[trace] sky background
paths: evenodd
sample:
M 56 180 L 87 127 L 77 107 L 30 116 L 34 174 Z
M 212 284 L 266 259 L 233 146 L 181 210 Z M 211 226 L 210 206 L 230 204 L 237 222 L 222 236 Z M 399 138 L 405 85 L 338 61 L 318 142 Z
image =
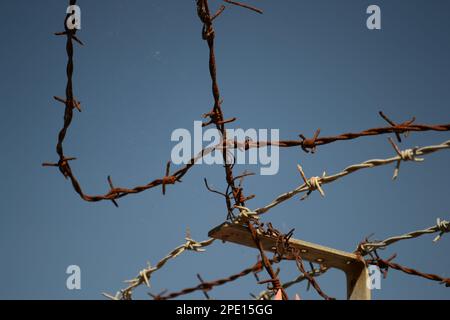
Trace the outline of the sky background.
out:
M 195 240 L 206 240 L 208 231 L 223 222 L 227 214 L 223 199 L 205 190 L 203 177 L 218 189 L 225 189 L 223 169 L 219 166 L 197 166 L 187 174 L 180 185 L 170 186 L 164 198 L 159 188 L 122 199 L 118 210 L 109 202 L 95 204 L 83 202 L 56 168 L 41 168 L 41 162 L 56 161 L 55 144 L 63 119 L 63 106 L 52 99 L 54 95 L 64 96 L 66 56 L 64 39 L 51 35 L 62 30 L 68 1 L 53 0 L 31 1 L 1 1 L 0 91 L 2 114 L 0 118 L 0 253 L 0 299 L 102 299 L 101 292 L 114 293 L 124 287 L 123 281 L 134 277 L 149 261 L 155 263 L 183 241 L 188 226 Z M 377 113 L 380 109 L 400 123 L 415 115 L 421 124 L 449 123 L 450 80 L 449 1 L 271 0 L 250 1 L 265 11 L 264 16 L 230 6 L 216 22 L 218 78 L 223 97 L 225 117 L 238 117 L 232 128 L 280 129 L 282 139 L 296 139 L 300 132 L 310 137 L 319 126 L 324 136 L 386 125 Z M 180 128 L 193 129 L 193 123 L 212 108 L 207 46 L 202 37 L 194 0 L 79 1 L 82 11 L 82 29 L 79 35 L 86 47 L 75 46 L 74 94 L 82 103 L 83 113 L 76 113 L 65 144 L 66 155 L 79 157 L 71 166 L 88 194 L 104 194 L 108 189 L 106 178 L 111 174 L 116 186 L 133 187 L 162 176 L 174 143 L 169 140 L 173 130 Z M 264 219 L 285 233 L 295 227 L 296 238 L 352 252 L 360 241 L 373 232 L 377 239 L 435 225 L 437 217 L 449 220 L 449 153 L 444 151 L 426 157 L 424 164 L 403 163 L 398 182 L 391 181 L 394 165 L 359 172 L 325 187 L 325 199 L 315 193 L 305 202 L 294 199 L 272 210 Z M 258 196 L 247 205 L 253 209 L 264 205 L 280 194 L 302 184 L 295 166 L 300 162 L 309 176 L 338 172 L 349 165 L 374 158 L 386 158 L 395 155 L 385 135 L 322 146 L 315 155 L 307 155 L 299 148 L 281 150 L 279 175 L 247 178 L 244 191 Z M 198 284 L 197 272 L 207 281 L 225 277 L 251 266 L 256 260 L 257 250 L 217 242 L 201 254 L 187 252 L 153 275 L 151 289 L 138 289 L 136 298 L 147 298 L 146 292 L 175 291 Z M 436 245 L 430 236 L 395 245 L 383 252 L 384 258 L 398 252 L 397 262 L 427 272 L 450 276 L 450 238 L 445 237 Z M 437 283 L 409 276 L 392 270 L 380 289 L 372 293 L 375 299 L 450 299 L 450 290 Z M 263 290 L 251 276 L 211 291 L 211 297 L 218 299 L 247 299 Z M 317 279 L 326 293 L 337 298 L 345 298 L 345 277 L 337 270 Z M 414 133 L 402 143 L 402 148 L 435 144 L 448 140 L 450 133 Z M 80 265 L 82 273 L 82 291 L 67 291 L 65 270 L 70 265 Z M 366 8 L 375 3 L 382 9 L 382 31 L 368 31 Z M 307 299 L 320 298 L 303 283 L 287 291 Z M 284 264 L 280 278 L 285 282 L 298 275 L 293 264 Z M 256 166 L 236 166 L 237 173 L 247 169 L 260 172 Z M 215 11 L 222 2 L 211 1 L 211 11 Z M 185 298 L 203 298 L 201 291 Z

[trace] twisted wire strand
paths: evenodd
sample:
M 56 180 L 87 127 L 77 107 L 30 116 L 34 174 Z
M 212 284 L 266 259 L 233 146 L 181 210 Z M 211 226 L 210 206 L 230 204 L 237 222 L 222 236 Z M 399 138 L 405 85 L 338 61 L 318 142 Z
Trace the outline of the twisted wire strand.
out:
M 441 284 L 445 284 L 446 287 L 450 287 L 450 278 L 445 278 L 438 275 L 427 273 L 421 272 L 415 269 L 403 266 L 397 263 L 391 262 L 392 259 L 384 260 L 380 258 L 375 259 L 371 259 L 365 261 L 368 262 L 366 263 L 378 266 L 381 269 L 385 269 L 385 275 L 389 268 L 400 271 L 409 275 L 411 275 L 434 281 L 440 282 Z
M 206 247 L 210 246 L 216 239 L 211 238 L 201 242 L 198 242 L 190 238 L 186 238 L 186 243 L 177 247 L 174 249 L 156 264 L 156 266 L 150 266 L 146 268 L 139 272 L 138 276 L 131 280 L 125 281 L 131 284 L 128 287 L 118 292 L 114 297 L 108 294 L 102 294 L 110 299 L 117 300 L 131 300 L 133 291 L 138 287 L 144 284 L 148 287 L 150 287 L 150 279 L 153 273 L 159 270 L 165 266 L 168 261 L 174 259 L 186 251 L 204 252 Z
M 209 69 L 212 86 L 212 92 L 214 100 L 214 106 L 212 112 L 210 113 L 211 121 L 220 132 L 222 137 L 224 149 L 222 153 L 224 164 L 226 182 L 231 191 L 236 206 L 245 206 L 246 197 L 244 195 L 242 187 L 237 187 L 233 172 L 233 166 L 227 160 L 227 151 L 226 147 L 227 141 L 227 131 L 224 125 L 230 121 L 225 120 L 221 105 L 222 101 L 217 78 L 217 71 L 215 51 L 215 30 L 213 24 L 213 18 L 210 12 L 208 0 L 197 0 L 197 10 L 198 16 L 203 25 L 203 38 L 207 43 L 209 50 Z M 248 223 L 247 226 L 257 247 L 260 252 L 262 264 L 273 282 L 275 290 L 279 288 L 279 280 L 276 274 L 273 270 L 272 265 L 265 254 L 252 223 Z M 232 217 L 231 213 L 233 209 L 227 199 L 226 203 L 228 211 L 228 218 Z M 255 8 L 236 2 L 232 4 L 241 6 L 251 10 Z M 286 292 L 281 288 L 283 298 L 288 299 Z
M 296 257 L 296 263 L 297 267 L 301 273 L 305 276 L 308 281 L 309 285 L 312 286 L 321 297 L 326 300 L 336 300 L 336 299 L 327 295 L 322 289 L 319 285 L 314 276 L 310 276 L 309 272 L 306 271 L 303 261 L 299 254 L 297 254 Z
M 246 276 L 250 274 L 259 272 L 264 269 L 263 261 L 258 261 L 255 265 L 229 277 L 209 282 L 202 281 L 198 286 L 193 287 L 184 289 L 180 291 L 164 295 L 154 296 L 155 300 L 168 300 L 172 299 L 192 293 L 198 291 L 210 291 L 215 287 L 223 285 L 237 280 Z M 278 263 L 274 260 L 271 260 L 270 263 Z
M 400 241 L 405 240 L 417 238 L 424 235 L 430 234 L 439 233 L 434 239 L 433 242 L 437 242 L 444 234 L 450 232 L 450 222 L 441 219 L 437 219 L 437 225 L 433 226 L 426 229 L 414 231 L 402 235 L 390 237 L 382 241 L 376 242 L 366 242 L 359 245 L 357 251 L 364 255 L 366 255 L 376 250 L 385 248 L 390 245 Z
M 450 131 L 450 124 L 427 125 L 425 124 L 410 124 L 408 125 L 399 125 L 391 127 L 385 127 L 373 128 L 369 129 L 359 132 L 350 132 L 341 134 L 336 136 L 322 137 L 317 138 L 314 142 L 313 146 L 320 146 L 332 143 L 339 141 L 352 140 L 362 137 L 373 136 L 384 134 L 397 133 L 419 132 L 430 131 Z M 285 141 L 280 141 L 279 146 L 282 147 L 293 147 L 297 146 L 300 147 L 313 148 L 304 140 L 287 140 Z
M 366 136 L 395 133 L 398 139 L 400 133 L 431 131 L 450 131 L 450 124 L 434 125 L 413 124 L 414 120 L 397 125 L 381 114 L 384 119 L 390 123 L 390 127 L 369 129 L 358 133 L 346 133 L 332 137 L 319 137 L 319 129 L 311 140 L 301 135 L 302 139 L 297 140 L 274 142 L 247 142 L 241 146 L 233 142 L 230 147 L 224 124 L 233 122 L 235 118 L 225 120 L 221 107 L 222 101 L 218 85 L 214 46 L 215 34 L 212 22 L 223 10 L 222 6 L 214 16 L 210 14 L 207 0 L 197 0 L 198 14 L 203 23 L 203 37 L 209 47 L 209 66 L 212 83 L 212 91 L 214 98 L 214 107 L 209 116 L 212 120 L 206 125 L 214 124 L 222 135 L 222 148 L 227 182 L 232 191 L 236 206 L 245 206 L 243 193 L 241 188 L 236 186 L 233 174 L 233 166 L 227 163 L 227 148 L 241 148 L 245 150 L 272 145 L 276 145 L 280 147 L 300 147 L 305 151 L 315 151 L 316 147 L 338 141 L 355 139 Z M 117 206 L 116 200 L 128 195 L 138 193 L 161 185 L 164 193 L 166 185 L 179 183 L 181 179 L 195 164 L 197 160 L 211 150 L 205 150 L 191 159 L 191 162 L 171 175 L 170 170 L 170 161 L 166 167 L 166 173 L 164 177 L 152 181 L 145 185 L 132 188 L 115 188 L 112 182 L 112 178 L 108 177 L 110 191 L 104 195 L 88 195 L 84 193 L 70 166 L 69 162 L 77 159 L 65 155 L 63 145 L 73 119 L 74 109 L 81 111 L 80 102 L 75 99 L 73 88 L 74 54 L 74 42 L 84 45 L 76 34 L 76 30 L 69 30 L 65 24 L 65 31 L 56 34 L 67 36 L 66 44 L 67 62 L 66 70 L 67 80 L 65 94 L 65 99 L 53 97 L 65 105 L 63 126 L 58 135 L 56 150 L 59 158 L 57 163 L 43 163 L 44 166 L 57 167 L 66 179 L 70 180 L 74 189 L 83 200 L 91 202 L 110 200 Z M 348 167 L 341 172 L 332 176 L 314 177 L 305 181 L 304 185 L 279 197 L 266 207 L 255 210 L 256 214 L 262 214 L 279 204 L 302 192 L 311 192 L 317 189 L 324 195 L 320 185 L 330 183 L 359 170 L 398 162 L 394 176 L 398 175 L 399 164 L 404 161 L 420 161 L 417 155 L 423 155 L 449 148 L 450 140 L 440 145 L 426 147 L 403 151 L 396 157 L 383 160 L 376 159 Z M 149 279 L 153 272 L 160 269 L 169 261 L 187 250 L 200 251 L 215 240 L 210 239 L 200 243 L 188 238 L 187 243 L 176 248 L 159 262 L 156 267 L 150 267 L 141 271 L 138 277 L 130 281 L 130 286 L 118 293 L 115 297 L 107 296 L 114 299 L 131 299 L 133 289 L 144 283 L 149 285 Z M 207 291 L 218 285 L 233 281 L 250 273 L 266 268 L 276 288 L 280 285 L 276 274 L 271 268 L 272 261 L 267 261 L 262 251 L 262 261 L 238 274 L 209 283 L 203 282 L 195 288 L 189 288 L 177 293 L 156 297 L 161 299 L 174 298 L 198 290 Z M 413 269 L 407 268 L 391 262 L 379 259 L 373 262 L 382 266 L 400 270 L 406 273 L 449 284 L 450 280 L 430 274 L 425 274 Z M 225 2 L 243 7 L 259 13 L 259 9 L 232 0 L 225 0 Z M 438 226 L 441 233 L 438 237 L 448 230 L 448 222 L 438 222 Z M 389 238 L 383 242 L 384 246 L 400 240 Z M 69 5 L 75 5 L 77 0 L 70 0 Z M 401 240 L 412 237 L 411 233 Z M 309 280 L 308 274 L 304 273 L 304 277 Z M 250 225 L 250 232 L 255 232 Z M 70 14 L 66 14 L 66 22 Z
M 70 162 L 78 158 L 66 156 L 64 150 L 64 143 L 74 118 L 74 109 L 81 111 L 80 102 L 75 99 L 73 87 L 74 61 L 74 41 L 82 45 L 82 41 L 76 35 L 77 29 L 69 30 L 65 24 L 65 31 L 55 34 L 59 36 L 65 35 L 67 39 L 66 44 L 67 61 L 66 70 L 67 80 L 65 94 L 65 98 L 53 97 L 65 105 L 63 126 L 58 135 L 56 150 L 59 159 L 57 163 L 42 163 L 46 167 L 57 167 L 63 176 L 71 182 L 74 190 L 82 200 L 89 202 L 111 201 L 117 206 L 116 200 L 132 194 L 137 194 L 162 185 L 165 194 L 165 186 L 179 183 L 200 158 L 210 153 L 213 149 L 205 149 L 198 155 L 192 157 L 188 164 L 171 174 L 167 170 L 165 176 L 153 180 L 145 184 L 130 188 L 115 187 L 110 183 L 111 190 L 102 195 L 90 195 L 84 192 L 82 186 L 72 169 Z M 355 139 L 360 137 L 391 133 L 404 133 L 414 131 L 450 131 L 450 124 L 432 125 L 424 125 L 408 123 L 382 128 L 373 128 L 357 133 L 346 133 L 333 137 L 317 137 L 313 139 L 291 140 L 276 142 L 248 142 L 243 144 L 235 143 L 228 144 L 224 124 L 233 121 L 224 119 L 221 104 L 220 92 L 218 87 L 214 48 L 214 30 L 212 23 L 214 17 L 210 15 L 207 2 L 203 0 L 198 0 L 199 15 L 205 26 L 204 35 L 210 48 L 210 71 L 213 84 L 213 92 L 215 104 L 211 114 L 212 119 L 210 123 L 214 123 L 223 136 L 223 155 L 226 163 L 227 149 L 245 148 L 245 150 L 273 145 L 281 147 L 301 147 L 305 150 L 337 141 Z M 239 201 L 239 192 L 234 184 L 231 167 L 226 165 L 227 181 L 235 192 L 237 204 L 244 204 Z M 227 1 L 228 3 L 238 5 L 258 12 L 258 9 L 233 1 Z M 76 5 L 77 0 L 70 0 L 69 5 Z M 64 22 L 70 17 L 67 13 Z
M 355 172 L 365 169 L 382 166 L 401 161 L 408 161 L 410 160 L 398 155 L 398 156 L 386 159 L 375 159 L 366 161 L 362 163 L 349 166 L 340 172 L 330 176 L 324 175 L 315 179 L 315 183 L 322 185 L 331 183 Z M 301 193 L 311 191 L 311 184 L 305 183 L 295 189 L 279 196 L 269 204 L 263 207 L 254 210 L 257 214 L 261 215 L 268 212 L 271 209 Z M 422 147 L 414 149 L 415 156 L 426 155 L 450 148 L 450 139 L 440 144 Z

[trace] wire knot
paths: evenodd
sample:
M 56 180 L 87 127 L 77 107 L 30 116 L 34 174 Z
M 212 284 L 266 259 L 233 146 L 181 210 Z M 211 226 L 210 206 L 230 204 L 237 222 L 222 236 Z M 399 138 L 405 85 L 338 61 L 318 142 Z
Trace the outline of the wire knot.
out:
M 144 270 L 140 271 L 139 276 L 145 283 L 147 287 L 151 287 L 149 279 L 149 276 L 153 270 L 154 269 L 149 269 L 151 270 Z
M 400 150 L 399 148 L 390 137 L 388 140 L 393 147 L 399 158 L 396 165 L 393 176 L 393 180 L 397 179 L 399 173 L 400 167 L 402 161 L 406 161 L 423 162 L 424 160 L 423 158 L 419 158 L 417 157 L 417 153 L 418 147 L 412 149 Z
M 186 242 L 187 241 L 184 246 L 185 250 L 188 250 L 198 252 L 205 252 L 206 250 L 201 248 L 204 246 L 200 243 L 190 238 L 186 238 Z
M 68 179 L 72 174 L 71 169 L 69 163 L 71 161 L 77 160 L 77 158 L 73 157 L 69 157 L 61 156 L 59 161 L 56 163 L 43 163 L 42 166 L 45 167 L 57 167 L 66 179 Z
M 239 215 L 235 220 L 236 223 L 245 222 L 245 221 L 254 220 L 259 220 L 259 216 L 257 212 L 254 212 L 250 210 L 250 209 L 243 206 L 237 206 L 236 204 L 235 208 L 239 209 L 240 211 Z
M 450 232 L 450 223 L 449 221 L 441 220 L 439 217 L 437 220 L 437 227 L 440 231 L 440 234 L 432 241 L 435 242 L 439 241 L 444 234 Z
M 166 166 L 165 176 L 164 176 L 161 181 L 162 189 L 163 196 L 164 195 L 166 194 L 166 185 L 172 185 L 176 183 L 177 182 L 181 182 L 180 178 L 175 175 L 171 175 L 170 172 L 170 168 L 171 162 L 169 161 Z
M 301 198 L 302 201 L 306 199 L 312 192 L 318 190 L 322 197 L 326 196 L 325 195 L 324 191 L 322 188 L 322 178 L 326 176 L 326 173 L 324 172 L 322 177 L 317 177 L 317 176 L 307 179 L 302 167 L 299 165 L 297 165 L 298 170 L 305 184 L 308 188 L 308 191 L 306 195 Z
M 257 284 L 269 284 L 269 282 L 272 286 L 267 288 L 270 290 L 277 291 L 283 289 L 283 288 L 279 279 L 277 278 L 273 279 L 270 279 L 257 282 L 259 283 Z
M 323 191 L 321 187 L 320 177 L 316 177 L 318 176 L 314 177 L 311 177 L 308 182 L 309 182 L 309 185 L 310 189 L 315 190 L 319 190 L 323 196 Z
M 176 180 L 177 179 L 173 176 L 167 176 L 163 177 L 163 183 L 166 184 L 174 184 Z
M 412 125 L 415 121 L 416 119 L 414 116 L 411 120 L 398 124 L 393 121 L 388 117 L 381 111 L 380 110 L 379 114 L 384 120 L 392 126 L 392 128 L 397 129 L 405 129 L 401 127 L 408 127 Z M 395 134 L 398 142 L 401 143 L 402 141 L 401 137 L 400 136 L 400 132 L 398 131 L 394 131 Z M 409 131 L 405 130 L 404 131 L 402 130 L 404 132 L 404 136 L 407 137 L 409 133 Z
M 401 150 L 399 156 L 401 157 L 402 161 L 415 161 L 416 159 L 415 149 L 409 149 L 405 150 Z
M 321 130 L 319 128 L 315 133 L 313 137 L 314 138 L 309 139 L 307 138 L 302 134 L 299 135 L 302 140 L 301 143 L 301 149 L 307 153 L 315 153 L 317 148 L 317 140 Z

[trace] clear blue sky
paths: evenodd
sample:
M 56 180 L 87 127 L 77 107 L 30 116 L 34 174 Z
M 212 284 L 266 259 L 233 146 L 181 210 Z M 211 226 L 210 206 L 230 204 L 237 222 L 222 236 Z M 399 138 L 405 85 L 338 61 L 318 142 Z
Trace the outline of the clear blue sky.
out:
M 179 186 L 170 186 L 164 198 L 159 188 L 121 200 L 119 210 L 109 202 L 94 204 L 82 202 L 56 169 L 43 169 L 40 163 L 56 160 L 55 147 L 57 134 L 62 124 L 63 106 L 52 100 L 52 95 L 65 95 L 65 40 L 51 34 L 62 29 L 67 1 L 46 0 L 40 1 L 1 1 L 0 98 L 3 112 L 0 121 L 1 165 L 0 204 L 0 298 L 37 299 L 99 299 L 101 292 L 116 292 L 149 261 L 155 263 L 183 240 L 187 226 L 196 240 L 206 240 L 208 231 L 227 217 L 223 199 L 205 191 L 203 177 L 218 189 L 225 188 L 222 167 L 196 166 Z M 300 132 L 310 136 L 320 126 L 324 136 L 385 125 L 376 113 L 381 109 L 400 123 L 415 115 L 420 123 L 448 123 L 450 94 L 449 1 L 411 1 L 254 0 L 266 12 L 262 16 L 237 8 L 229 8 L 217 21 L 217 64 L 226 117 L 239 117 L 234 127 L 280 129 L 281 138 L 295 139 Z M 194 1 L 114 0 L 108 1 L 79 1 L 82 11 L 82 29 L 79 35 L 87 46 L 76 47 L 74 87 L 77 98 L 82 101 L 83 113 L 76 115 L 66 141 L 66 153 L 79 159 L 72 166 L 88 194 L 107 192 L 106 177 L 111 174 L 116 185 L 129 187 L 161 177 L 173 146 L 169 135 L 177 128 L 188 128 L 212 107 L 206 45 L 202 38 Z M 352 252 L 364 237 L 374 232 L 378 239 L 433 225 L 437 217 L 450 219 L 448 204 L 450 154 L 445 151 L 428 157 L 424 163 L 402 165 L 399 181 L 391 182 L 393 166 L 364 171 L 325 187 L 325 199 L 314 193 L 307 202 L 293 200 L 274 209 L 265 218 L 284 232 L 296 227 L 295 237 Z M 295 166 L 301 162 L 309 176 L 335 172 L 355 162 L 394 155 L 385 136 L 323 146 L 316 155 L 306 155 L 299 149 L 281 150 L 281 169 L 277 176 L 257 176 L 246 180 L 245 190 L 258 196 L 247 205 L 256 209 L 301 183 Z M 152 292 L 173 291 L 198 284 L 196 272 L 208 281 L 238 272 L 256 262 L 256 250 L 216 242 L 205 254 L 188 253 L 171 262 L 152 279 Z M 450 277 L 450 238 L 444 237 L 438 245 L 432 243 L 432 236 L 396 245 L 383 254 L 399 253 L 398 263 Z M 450 299 L 450 290 L 441 285 L 392 271 L 373 297 L 379 299 Z M 262 290 L 252 276 L 211 292 L 213 298 L 246 299 Z M 345 296 L 345 279 L 337 270 L 318 280 L 326 292 L 341 299 Z M 402 148 L 439 143 L 449 138 L 449 133 L 412 134 L 403 144 Z M 365 27 L 366 9 L 372 3 L 382 8 L 382 31 L 370 31 Z M 80 265 L 82 272 L 82 291 L 68 291 L 65 286 L 67 265 Z M 319 298 L 313 291 L 305 292 L 305 283 L 290 290 L 306 299 Z M 281 277 L 284 282 L 296 276 L 293 264 L 284 266 Z M 147 289 L 140 289 L 136 298 L 146 298 Z M 211 8 L 217 8 L 221 1 L 211 1 Z M 187 298 L 203 298 L 201 292 Z

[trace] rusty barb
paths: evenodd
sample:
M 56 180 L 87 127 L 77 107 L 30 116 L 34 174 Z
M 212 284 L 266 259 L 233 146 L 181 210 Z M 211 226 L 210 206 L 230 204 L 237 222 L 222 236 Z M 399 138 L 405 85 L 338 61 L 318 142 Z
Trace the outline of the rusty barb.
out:
M 306 192 L 304 199 L 316 190 L 324 197 L 322 185 L 334 181 L 359 170 L 397 162 L 394 179 L 398 176 L 398 172 L 401 161 L 423 161 L 418 156 L 450 148 L 450 141 L 438 145 L 403 151 L 390 138 L 389 140 L 397 153 L 397 157 L 383 160 L 370 160 L 363 163 L 351 166 L 332 176 L 313 177 L 308 179 L 299 164 L 298 169 L 305 184 L 295 190 L 282 195 L 265 207 L 251 211 L 246 206 L 246 202 L 253 199 L 255 195 L 245 196 L 243 186 L 244 179 L 254 174 L 246 172 L 235 177 L 233 170 L 235 165 L 226 160 L 231 150 L 237 149 L 246 151 L 255 148 L 277 146 L 282 148 L 299 147 L 306 153 L 316 153 L 318 147 L 331 143 L 387 134 L 394 134 L 400 143 L 402 134 L 407 135 L 412 132 L 442 131 L 450 131 L 450 124 L 427 125 L 415 123 L 415 118 L 399 123 L 394 122 L 382 112 L 378 113 L 389 126 L 373 128 L 358 132 L 349 132 L 333 136 L 320 136 L 321 130 L 317 130 L 310 139 L 301 133 L 298 140 L 264 141 L 255 141 L 247 140 L 243 143 L 228 140 L 226 125 L 236 121 L 236 117 L 225 118 L 222 106 L 224 101 L 221 95 L 217 75 L 215 44 L 216 32 L 213 24 L 221 15 L 229 5 L 246 9 L 262 14 L 262 10 L 247 4 L 230 0 L 223 0 L 223 4 L 212 15 L 208 0 L 196 0 L 197 13 L 202 25 L 202 38 L 206 41 L 209 51 L 209 71 L 212 88 L 213 108 L 202 116 L 205 120 L 202 127 L 213 126 L 221 133 L 220 146 L 203 150 L 178 170 L 171 172 L 171 162 L 166 163 L 164 175 L 145 184 L 131 188 L 116 187 L 110 175 L 107 180 L 109 190 L 104 195 L 89 195 L 84 192 L 70 165 L 77 158 L 65 155 L 64 146 L 67 133 L 72 123 L 75 110 L 81 112 L 81 102 L 75 98 L 73 87 L 74 63 L 74 43 L 83 45 L 75 29 L 69 30 L 66 23 L 71 15 L 67 14 L 64 21 L 64 31 L 54 34 L 66 37 L 66 53 L 67 57 L 65 97 L 54 96 L 54 100 L 65 105 L 63 125 L 58 135 L 56 150 L 58 162 L 42 164 L 46 167 L 56 167 L 66 179 L 70 181 L 76 193 L 84 200 L 89 202 L 110 201 L 118 208 L 118 199 L 161 186 L 163 195 L 167 193 L 167 186 L 181 183 L 183 178 L 199 159 L 215 150 L 220 150 L 223 156 L 226 185 L 226 190 L 223 192 L 212 189 L 205 178 L 206 189 L 224 198 L 228 214 L 227 219 L 243 225 L 248 229 L 259 252 L 259 259 L 256 264 L 236 274 L 215 281 L 207 282 L 198 274 L 199 285 L 169 294 L 165 291 L 157 295 L 150 294 L 154 299 L 163 300 L 176 298 L 200 290 L 206 299 L 210 299 L 209 293 L 213 288 L 236 280 L 253 273 L 259 284 L 267 284 L 268 288 L 264 296 L 288 299 L 286 288 L 295 283 L 308 280 L 308 287 L 313 287 L 321 297 L 328 300 L 333 299 L 322 291 L 315 278 L 327 271 L 323 269 L 317 271 L 311 264 L 311 271 L 306 271 L 300 254 L 290 247 L 289 242 L 294 230 L 284 234 L 275 229 L 272 224 L 261 222 L 260 215 L 297 194 Z M 188 233 L 186 243 L 176 248 L 153 267 L 149 264 L 147 268 L 139 272 L 138 276 L 128 282 L 129 286 L 119 292 L 114 296 L 104 295 L 113 300 L 132 299 L 133 289 L 145 284 L 149 288 L 151 275 L 186 250 L 200 252 L 213 243 L 214 239 L 199 242 L 193 241 Z M 367 263 L 377 265 L 386 272 L 390 268 L 444 283 L 448 286 L 450 280 L 435 275 L 422 273 L 416 270 L 404 267 L 392 262 L 393 258 L 386 260 L 381 259 L 375 251 L 399 239 L 387 239 L 382 244 L 366 243 L 359 246 L 359 253 L 371 256 Z M 283 284 L 279 277 L 280 269 L 274 269 L 273 265 L 282 261 L 287 255 L 294 256 L 297 266 L 301 275 L 293 281 Z M 262 233 L 277 238 L 274 256 L 270 260 L 266 255 L 259 237 Z M 423 234 L 435 232 L 448 232 L 448 221 L 438 221 L 438 225 L 423 232 Z M 270 278 L 261 281 L 259 273 L 265 270 Z M 70 5 L 76 5 L 77 0 L 69 0 Z M 414 237 L 418 234 L 408 234 L 406 238 Z
M 394 128 L 400 126 L 409 126 L 413 124 L 415 122 L 416 118 L 414 117 L 410 120 L 398 125 L 384 114 L 381 110 L 379 113 L 382 118 L 389 124 Z M 402 141 L 399 132 L 395 132 L 396 137 L 399 143 L 403 142 Z M 405 131 L 404 133 L 406 138 L 409 134 L 409 131 Z
M 281 284 L 278 276 L 279 270 L 276 273 L 271 267 L 269 261 L 265 256 L 263 248 L 259 238 L 262 235 L 276 238 L 276 244 L 274 248 L 274 255 L 272 259 L 274 261 L 280 262 L 288 256 L 294 256 L 298 269 L 306 280 L 308 280 L 308 286 L 312 286 L 320 296 L 327 300 L 334 300 L 326 294 L 325 294 L 315 279 L 315 274 L 310 272 L 305 269 L 301 255 L 299 251 L 290 245 L 289 241 L 293 236 L 295 229 L 290 230 L 289 232 L 285 234 L 274 228 L 272 224 L 270 223 L 265 224 L 260 221 L 260 217 L 249 209 L 244 207 L 239 207 L 241 214 L 235 222 L 247 226 L 252 235 L 253 240 L 259 250 L 263 263 L 266 262 L 265 267 L 271 278 L 267 280 L 259 281 L 258 284 L 270 283 L 272 285 L 267 289 L 271 292 L 271 296 L 273 296 L 278 292 L 280 292 L 283 300 L 287 300 L 286 286 Z M 314 270 L 313 265 L 311 270 Z

